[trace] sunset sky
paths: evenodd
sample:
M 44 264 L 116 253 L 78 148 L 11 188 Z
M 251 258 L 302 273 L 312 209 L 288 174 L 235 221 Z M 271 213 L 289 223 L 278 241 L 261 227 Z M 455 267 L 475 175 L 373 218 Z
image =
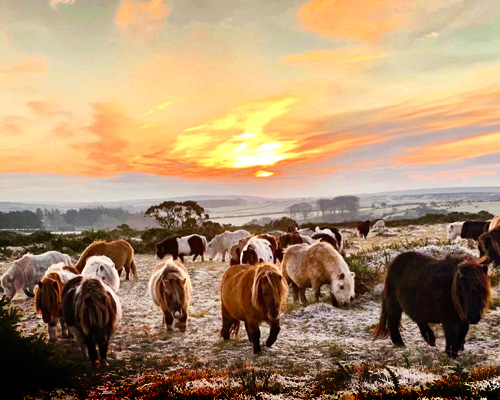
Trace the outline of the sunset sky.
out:
M 210 194 L 253 195 L 275 197 L 331 197 L 340 195 L 420 188 L 500 185 L 500 2 L 489 0 L 209 0 L 0 0 L 0 201 L 102 201 Z

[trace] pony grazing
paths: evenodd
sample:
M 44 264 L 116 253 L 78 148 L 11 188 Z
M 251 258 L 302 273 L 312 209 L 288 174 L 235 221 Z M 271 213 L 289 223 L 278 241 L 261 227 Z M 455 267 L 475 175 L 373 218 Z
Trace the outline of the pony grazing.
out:
M 355 294 L 354 274 L 350 271 L 348 266 L 343 258 L 330 244 L 317 241 L 311 245 L 303 244 L 290 245 L 285 251 L 282 266 L 283 274 L 288 283 L 292 285 L 294 301 L 298 301 L 299 295 L 301 300 L 305 305 L 307 301 L 305 294 L 306 288 L 312 287 L 315 295 L 316 301 L 319 301 L 321 286 L 324 284 L 331 284 L 331 295 L 332 305 L 336 306 L 348 303 L 354 298 Z
M 98 241 L 94 242 L 87 247 L 82 254 L 75 267 L 78 271 L 82 272 L 86 264 L 87 259 L 92 256 L 107 256 L 112 260 L 118 272 L 118 276 L 121 276 L 123 269 L 125 269 L 126 275 L 126 279 L 129 280 L 130 271 L 137 280 L 137 272 L 133 257 L 134 257 L 134 251 L 132 246 L 126 241 L 121 239 L 110 242 Z
M 221 335 L 224 340 L 228 340 L 231 333 L 237 335 L 241 321 L 244 321 L 248 338 L 253 346 L 253 353 L 261 352 L 259 324 L 263 322 L 270 324 L 270 333 L 266 343 L 266 347 L 271 347 L 276 341 L 280 328 L 279 316 L 282 305 L 286 301 L 288 288 L 282 274 L 275 265 L 266 263 L 254 266 L 250 265 L 240 265 L 230 266 L 223 275 L 221 286 L 221 298 L 222 324 Z
M 439 259 L 415 252 L 409 251 L 398 255 L 388 267 L 383 294 L 382 308 L 379 323 L 374 333 L 375 338 L 390 336 L 394 346 L 405 346 L 399 331 L 403 311 L 417 324 L 424 339 L 430 345 L 435 347 L 435 336 L 428 323 L 442 323 L 446 341 L 446 354 L 454 359 L 464 347 L 465 339 L 469 329 L 469 324 L 477 324 L 489 302 L 490 294 L 490 279 L 488 275 L 488 267 L 469 256 L 457 256 L 449 255 L 443 259 Z
M 63 287 L 70 280 L 78 275 L 78 271 L 72 267 L 64 266 L 64 263 L 59 263 L 51 266 L 38 284 L 38 288 L 35 292 L 34 303 L 35 310 L 37 314 L 41 314 L 44 323 L 48 324 L 48 333 L 49 341 L 53 342 L 57 341 L 57 322 L 59 321 L 63 337 L 68 337 L 68 331 L 63 317 L 61 304 Z
M 175 236 L 169 237 L 160 242 L 155 245 L 157 257 L 161 260 L 167 255 L 171 255 L 174 260 L 178 258 L 184 263 L 184 256 L 189 255 L 193 255 L 193 260 L 194 262 L 199 255 L 202 261 L 204 261 L 204 254 L 207 244 L 205 236 L 194 234 L 187 236 Z
M 86 356 L 87 350 L 93 367 L 107 366 L 107 355 L 110 339 L 115 332 L 122 315 L 122 308 L 119 298 L 111 288 L 102 282 L 101 278 L 86 276 L 78 276 L 67 283 L 63 290 L 62 299 L 63 316 L 68 327 L 77 339 L 84 357 Z M 98 356 L 96 346 L 98 346 L 100 360 L 97 360 Z
M 225 260 L 226 252 L 229 252 L 231 247 L 235 244 L 242 238 L 251 235 L 248 231 L 241 229 L 233 232 L 229 231 L 225 231 L 224 233 L 217 235 L 208 243 L 206 249 L 209 260 L 213 260 L 218 253 L 221 253 L 223 263 Z
M 364 237 L 366 239 L 367 236 L 370 230 L 370 221 L 368 220 L 360 222 L 359 222 L 357 226 L 357 229 L 360 235 L 360 237 Z
M 81 272 L 81 276 L 96 276 L 102 279 L 103 282 L 113 289 L 116 294 L 119 290 L 120 284 L 120 280 L 119 275 L 112 260 L 106 256 L 92 256 L 87 259 L 85 266 Z
M 182 263 L 170 258 L 166 258 L 157 264 L 150 278 L 148 286 L 149 292 L 154 303 L 161 308 L 163 315 L 163 323 L 167 325 L 167 330 L 172 330 L 172 322 L 176 319 L 175 327 L 185 333 L 188 315 L 188 306 L 191 300 L 192 288 L 191 281 L 187 269 Z
M 5 295 L 8 300 L 11 300 L 19 289 L 23 290 L 27 296 L 34 297 L 33 290 L 50 266 L 57 263 L 62 262 L 66 265 L 72 265 L 71 258 L 66 254 L 55 251 L 50 251 L 39 255 L 26 254 L 18 260 L 14 261 L 12 265 L 1 278 L 0 296 Z

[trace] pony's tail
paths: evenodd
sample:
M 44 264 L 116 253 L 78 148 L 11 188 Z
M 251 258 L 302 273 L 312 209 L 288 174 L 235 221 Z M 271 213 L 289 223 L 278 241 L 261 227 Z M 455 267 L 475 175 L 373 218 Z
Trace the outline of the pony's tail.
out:
M 135 279 L 138 279 L 138 276 L 136 266 L 133 259 L 132 259 L 130 267 L 133 275 Z
M 387 337 L 389 334 L 388 323 L 387 302 L 385 298 L 384 298 L 382 302 L 382 307 L 379 322 L 374 331 L 373 336 L 374 334 L 374 339 Z

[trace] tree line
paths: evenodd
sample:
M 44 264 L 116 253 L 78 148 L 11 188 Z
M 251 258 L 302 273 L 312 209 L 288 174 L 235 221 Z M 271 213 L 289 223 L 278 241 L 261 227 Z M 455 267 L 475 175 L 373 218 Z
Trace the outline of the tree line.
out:
M 358 196 L 346 195 L 344 196 L 339 196 L 329 199 L 320 199 L 313 203 L 303 202 L 294 204 L 288 207 L 287 210 L 292 219 L 298 216 L 305 220 L 313 211 L 320 211 L 323 218 L 330 214 L 345 214 L 347 213 L 351 216 L 356 216 L 360 207 L 360 200 Z

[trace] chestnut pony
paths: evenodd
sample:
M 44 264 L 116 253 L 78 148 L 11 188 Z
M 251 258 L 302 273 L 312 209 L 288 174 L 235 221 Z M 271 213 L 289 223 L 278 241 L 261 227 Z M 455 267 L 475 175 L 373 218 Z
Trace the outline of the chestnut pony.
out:
M 64 262 L 53 265 L 49 268 L 44 276 L 38 283 L 38 288 L 35 292 L 34 305 L 36 313 L 41 314 L 44 323 L 48 324 L 48 331 L 49 341 L 53 342 L 57 341 L 57 322 L 59 321 L 62 333 L 62 337 L 69 337 L 68 330 L 62 314 L 61 299 L 63 289 L 66 282 L 75 277 L 78 276 L 78 272 L 74 267 L 64 266 Z
M 457 357 L 458 351 L 463 350 L 466 336 L 469 329 L 469 324 L 477 324 L 489 302 L 490 294 L 490 279 L 488 275 L 488 266 L 480 263 L 491 261 L 487 259 L 476 260 L 469 256 L 447 255 L 443 260 L 415 252 L 411 251 L 399 254 L 389 265 L 385 282 L 380 321 L 374 333 L 375 338 L 390 335 L 393 345 L 404 346 L 399 330 L 403 311 L 417 324 L 424 339 L 430 345 L 435 347 L 435 336 L 428 323 L 441 323 L 445 334 L 447 355 L 453 358 Z
M 236 335 L 239 329 L 240 321 L 244 321 L 248 337 L 253 346 L 253 353 L 261 352 L 259 324 L 263 321 L 270 325 L 270 333 L 266 343 L 266 347 L 271 347 L 276 340 L 280 329 L 279 315 L 281 307 L 287 298 L 288 286 L 280 271 L 274 264 L 265 263 L 254 265 L 236 265 L 230 266 L 223 275 L 221 287 L 221 307 L 223 324 L 221 334 L 224 340 L 229 340 L 231 332 Z

